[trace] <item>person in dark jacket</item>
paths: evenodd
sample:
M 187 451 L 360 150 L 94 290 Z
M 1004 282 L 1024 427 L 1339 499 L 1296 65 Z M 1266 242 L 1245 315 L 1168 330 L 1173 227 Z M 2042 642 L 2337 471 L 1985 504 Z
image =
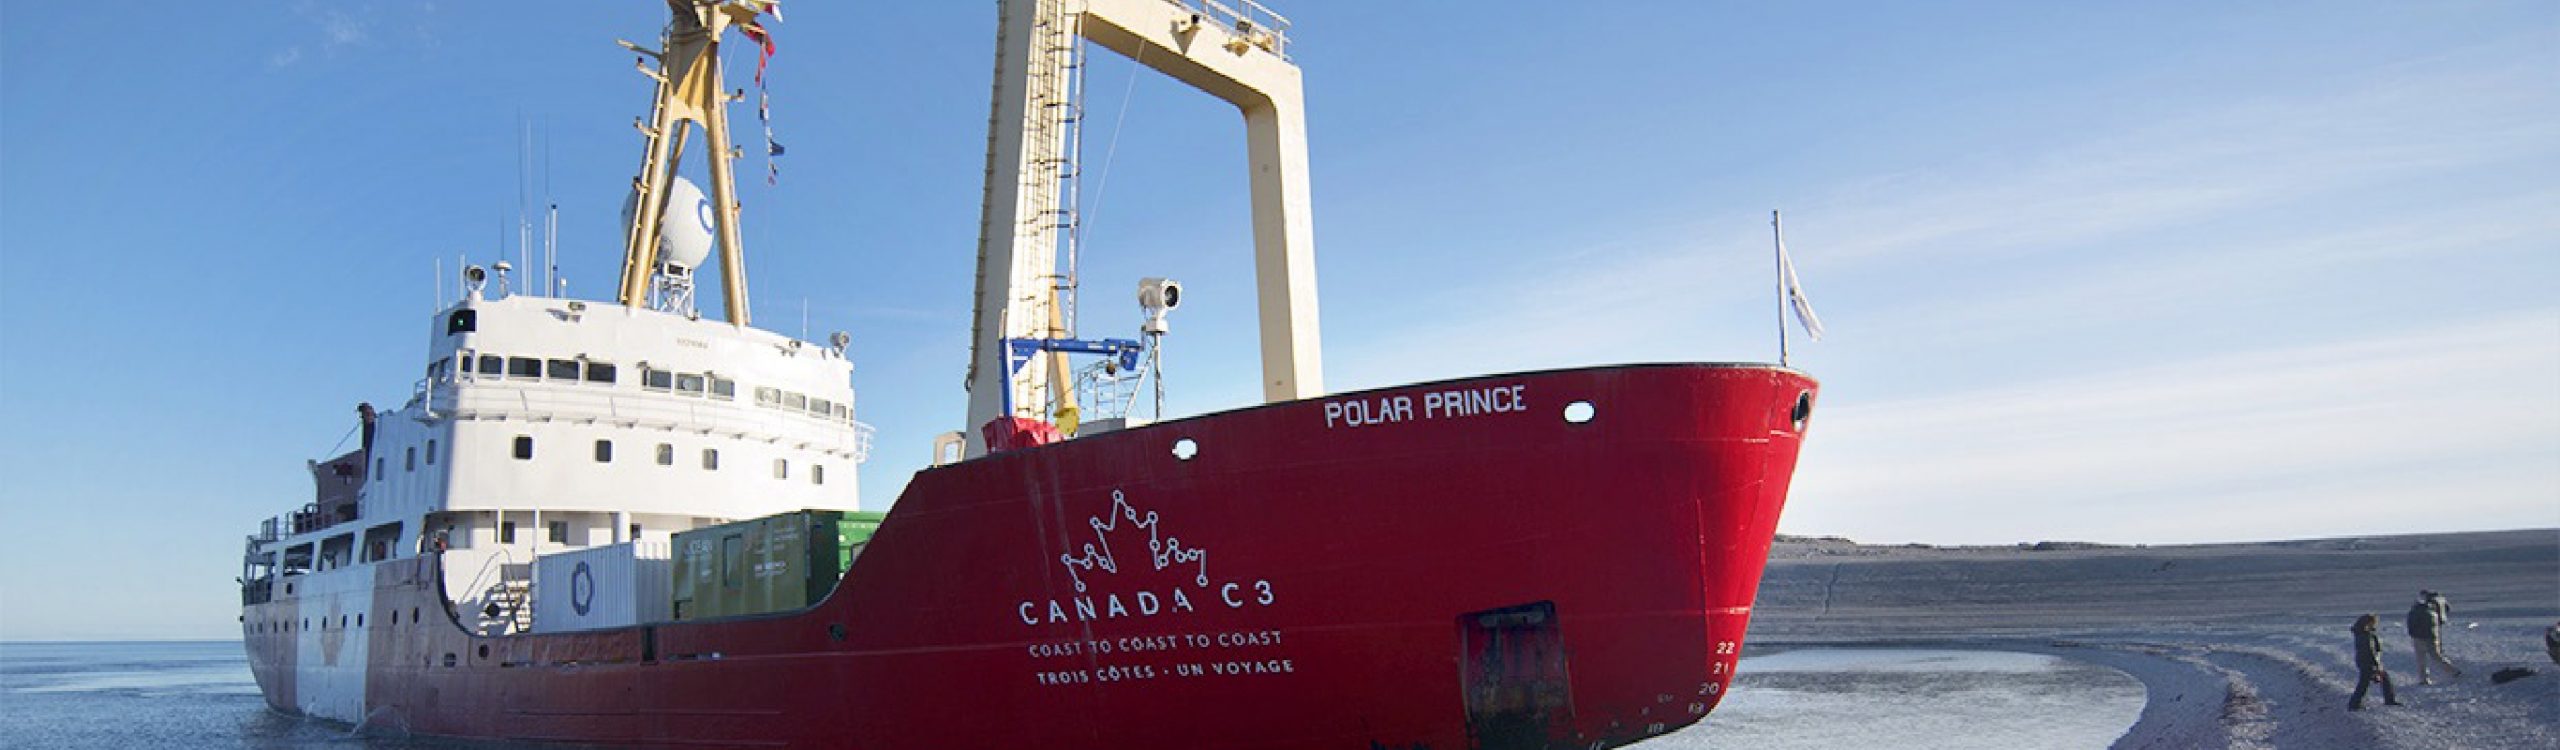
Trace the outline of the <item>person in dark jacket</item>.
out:
M 2408 613 L 2407 628 L 2416 657 L 2417 669 L 2422 684 L 2432 684 L 2428 669 L 2431 663 L 2441 664 L 2447 674 L 2458 680 L 2462 672 L 2443 655 L 2442 644 L 2443 630 L 2448 621 L 2449 606 L 2441 593 L 2421 590 L 2419 600 L 2413 604 Z
M 2352 631 L 2355 642 L 2355 658 L 2358 671 L 2358 681 L 2348 704 L 2349 710 L 2362 710 L 2364 698 L 2370 685 L 2380 682 L 2386 705 L 2399 706 L 2389 675 L 2381 663 L 2383 651 L 2377 632 L 2378 616 L 2366 613 L 2355 622 Z

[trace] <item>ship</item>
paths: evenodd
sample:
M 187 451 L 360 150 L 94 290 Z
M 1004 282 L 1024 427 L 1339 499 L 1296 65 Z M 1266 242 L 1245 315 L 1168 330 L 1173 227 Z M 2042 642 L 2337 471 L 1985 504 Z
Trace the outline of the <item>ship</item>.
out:
M 1591 748 L 1627 745 L 1701 721 L 1728 689 L 1818 389 L 1812 378 L 1781 365 L 1707 362 L 1634 364 L 1498 374 L 1335 394 L 1320 384 L 1303 114 L 1283 16 L 1240 0 L 1006 0 L 1001 4 L 966 429 L 933 436 L 935 452 L 885 512 L 865 511 L 854 480 L 874 435 L 857 417 L 845 335 L 807 342 L 750 325 L 719 45 L 732 31 L 770 52 L 770 1 L 673 0 L 657 46 L 631 44 L 657 91 L 627 209 L 622 282 L 613 300 L 568 299 L 537 269 L 463 268 L 460 293 L 427 321 L 423 374 L 397 409 L 362 408 L 356 449 L 312 463 L 314 501 L 263 522 L 244 544 L 241 631 L 255 680 L 272 710 L 392 733 L 514 742 L 686 748 Z M 1087 44 L 1119 53 L 1236 104 L 1248 127 L 1265 403 L 1175 419 L 1141 415 L 1170 313 L 1181 304 L 1177 281 L 1139 283 L 1144 322 L 1132 338 L 1078 338 L 1058 245 L 1071 240 L 1076 72 Z M 694 270 L 718 263 L 723 314 L 706 318 L 695 305 Z M 678 174 L 689 140 L 700 146 L 709 190 Z

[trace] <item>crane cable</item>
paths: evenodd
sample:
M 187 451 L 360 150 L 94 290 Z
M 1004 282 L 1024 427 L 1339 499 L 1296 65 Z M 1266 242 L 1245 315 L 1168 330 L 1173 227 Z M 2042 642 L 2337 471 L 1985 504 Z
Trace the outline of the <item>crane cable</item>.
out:
M 1126 115 L 1140 70 L 1143 66 L 1144 46 L 1140 46 L 1134 60 L 1106 150 L 1105 158 L 1097 185 L 1092 193 L 1092 210 L 1078 209 L 1079 220 L 1075 224 L 1074 247 L 1083 247 L 1083 233 L 1098 214 L 1107 186 L 1119 139 L 1126 120 Z M 1084 194 L 1079 190 L 1078 197 L 1079 201 L 1083 200 Z

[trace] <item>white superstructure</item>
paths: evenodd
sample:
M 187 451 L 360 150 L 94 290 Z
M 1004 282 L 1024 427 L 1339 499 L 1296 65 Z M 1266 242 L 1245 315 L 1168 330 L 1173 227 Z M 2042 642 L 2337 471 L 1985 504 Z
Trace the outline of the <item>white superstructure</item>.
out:
M 400 618 L 446 618 L 483 635 L 525 632 L 535 627 L 535 599 L 577 596 L 560 630 L 613 626 L 653 618 L 663 601 L 593 601 L 598 572 L 616 577 L 623 600 L 644 597 L 647 571 L 661 571 L 672 533 L 799 510 L 857 510 L 856 467 L 867 457 L 871 430 L 857 420 L 843 333 L 822 345 L 748 327 L 717 55 L 720 33 L 734 27 L 758 36 L 770 0 L 672 0 L 673 19 L 656 50 L 626 45 L 660 61 L 657 104 L 641 178 L 633 184 L 623 290 L 614 303 L 508 292 L 507 264 L 465 269 L 461 297 L 429 318 L 420 376 L 396 410 L 359 406 L 362 437 L 357 450 L 310 465 L 319 489 L 313 503 L 267 521 L 247 539 L 241 576 L 244 638 L 287 648 L 255 660 L 262 685 L 282 682 L 302 713 L 348 721 L 362 721 L 373 630 Z M 449 612 L 375 611 L 378 574 L 424 564 L 439 565 Z M 706 321 L 694 312 L 691 273 L 717 250 L 722 272 L 724 320 Z M 675 174 L 689 127 L 703 128 L 712 188 L 706 193 Z M 541 591 L 533 585 L 537 561 L 550 555 L 587 568 L 570 591 Z M 393 621 L 367 624 L 368 611 Z
M 368 444 L 349 456 L 361 478 L 351 505 L 320 502 L 270 523 L 252 543 L 251 563 L 269 559 L 284 579 L 444 548 L 449 594 L 465 611 L 495 603 L 511 618 L 522 602 L 509 600 L 539 555 L 635 540 L 663 543 L 675 530 L 802 509 L 854 510 L 858 505 L 855 466 L 867 456 L 870 428 L 855 421 L 849 363 L 840 350 L 755 329 L 607 303 L 522 295 L 491 299 L 476 292 L 433 318 L 422 377 L 407 404 L 376 417 Z

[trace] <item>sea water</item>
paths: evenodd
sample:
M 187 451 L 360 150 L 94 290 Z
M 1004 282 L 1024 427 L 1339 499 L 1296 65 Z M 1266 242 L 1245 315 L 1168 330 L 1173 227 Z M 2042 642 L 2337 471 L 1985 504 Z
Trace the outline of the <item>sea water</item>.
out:
M 1720 748 L 2102 748 L 2122 733 L 2142 710 L 2141 684 L 2119 672 L 2043 655 L 2002 652 L 1898 649 L 1821 649 L 1789 651 L 1742 659 L 1733 691 L 1707 721 L 1637 746 L 1649 750 Z M 286 716 L 265 709 L 238 642 L 116 643 L 0 643 L 0 748 L 110 748 L 132 750 L 221 747 L 434 750 L 508 747 L 502 744 L 354 735 L 344 726 Z
M 1888 747 L 1907 750 L 1939 748 L 2105 748 L 2132 726 L 2144 707 L 2145 688 L 2131 676 L 2115 670 L 2045 655 L 2013 651 L 1895 649 L 1803 649 L 1741 659 L 1732 691 L 1704 722 L 1637 746 L 1648 750 L 1840 748 Z
M 0 748 L 153 750 L 233 747 L 286 749 L 311 748 L 395 748 L 401 750 L 496 747 L 486 744 L 353 736 L 345 726 L 287 716 L 267 710 L 249 670 L 242 644 L 236 641 L 198 641 L 192 642 L 0 643 Z

